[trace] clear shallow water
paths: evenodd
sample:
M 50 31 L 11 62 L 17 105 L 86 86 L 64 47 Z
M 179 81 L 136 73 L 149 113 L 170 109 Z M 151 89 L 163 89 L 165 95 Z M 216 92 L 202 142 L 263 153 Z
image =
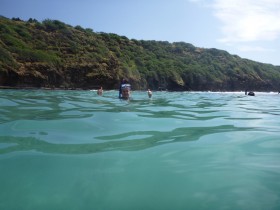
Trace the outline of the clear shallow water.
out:
M 240 93 L 154 92 L 153 98 L 149 99 L 146 92 L 133 92 L 133 99 L 129 101 L 118 100 L 118 91 L 105 91 L 103 97 L 97 96 L 96 91 L 38 91 L 0 90 L 0 209 L 56 209 L 133 210 L 208 209 L 266 209 L 280 209 L 280 111 L 279 104 L 280 96 L 276 93 L 256 93 L 256 97 L 250 97 Z

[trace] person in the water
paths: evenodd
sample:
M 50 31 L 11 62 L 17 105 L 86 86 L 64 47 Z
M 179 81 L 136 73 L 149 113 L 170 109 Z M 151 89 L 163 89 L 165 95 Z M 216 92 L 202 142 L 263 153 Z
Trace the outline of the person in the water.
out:
M 255 96 L 255 93 L 251 91 L 248 92 L 247 88 L 245 91 L 245 95 L 254 96 Z
M 97 94 L 101 96 L 103 95 L 103 89 L 101 85 L 100 89 L 97 90 Z
M 124 79 L 122 79 L 122 80 L 119 87 L 119 98 L 123 97 L 122 96 L 122 85 L 127 83 L 128 82 Z
M 147 92 L 148 93 L 148 97 L 151 98 L 152 96 L 152 92 L 149 88 Z
M 130 84 L 124 84 L 122 90 L 121 95 L 121 99 L 125 99 L 126 100 L 130 98 L 130 93 L 131 87 L 130 89 Z
M 123 79 L 120 85 L 119 94 L 119 98 L 122 99 L 126 99 L 126 100 L 130 98 L 131 85 L 124 79 Z

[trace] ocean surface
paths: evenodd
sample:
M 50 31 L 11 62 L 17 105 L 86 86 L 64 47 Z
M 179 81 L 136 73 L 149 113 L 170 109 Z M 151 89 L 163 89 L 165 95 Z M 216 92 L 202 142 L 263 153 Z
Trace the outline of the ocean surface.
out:
M 118 91 L 104 91 L 103 96 L 98 96 L 95 91 L 28 90 L 0 90 L 0 210 L 7 210 L 155 210 L 198 210 L 203 209 L 220 210 L 280 210 L 280 93 L 256 93 L 255 97 L 245 96 L 244 92 L 155 92 L 150 100 L 145 91 L 133 91 L 131 100 L 127 101 L 118 99 Z

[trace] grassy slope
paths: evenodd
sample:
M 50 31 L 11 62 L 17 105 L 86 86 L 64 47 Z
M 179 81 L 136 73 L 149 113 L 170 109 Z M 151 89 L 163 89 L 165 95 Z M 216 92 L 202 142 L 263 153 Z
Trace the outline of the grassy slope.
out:
M 73 27 L 56 20 L 46 20 L 41 23 L 31 19 L 29 21 L 11 20 L 1 16 L 0 21 L 0 85 L 18 87 L 49 87 L 72 88 L 95 88 L 102 85 L 106 89 L 117 88 L 122 77 L 129 80 L 135 89 L 145 89 L 149 87 L 153 89 L 164 88 L 172 90 L 242 90 L 247 89 L 272 91 L 280 89 L 280 68 L 272 65 L 259 63 L 238 57 L 221 50 L 196 48 L 192 44 L 136 40 L 130 40 L 125 37 L 114 34 L 96 33 L 89 29 L 84 29 L 79 26 Z

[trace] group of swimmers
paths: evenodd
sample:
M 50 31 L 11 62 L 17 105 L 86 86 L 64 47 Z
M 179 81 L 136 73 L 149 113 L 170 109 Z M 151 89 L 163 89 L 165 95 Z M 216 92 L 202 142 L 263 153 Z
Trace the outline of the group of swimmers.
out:
M 121 82 L 120 86 L 119 87 L 119 98 L 122 99 L 128 100 L 130 98 L 131 92 L 131 86 L 124 78 Z M 101 87 L 97 90 L 97 94 L 101 96 L 103 93 L 103 88 Z M 152 92 L 149 88 L 147 91 L 149 99 L 150 98 L 152 97 Z
M 131 85 L 124 79 L 123 79 L 120 85 L 119 90 L 119 98 L 122 99 L 128 100 L 130 97 Z M 255 96 L 255 93 L 251 91 L 245 90 L 245 95 L 254 96 Z M 103 89 L 101 86 L 100 89 L 97 90 L 97 94 L 101 96 L 103 93 Z M 149 99 L 150 98 L 152 97 L 152 92 L 149 88 L 147 91 Z M 280 91 L 277 93 L 280 94 Z

